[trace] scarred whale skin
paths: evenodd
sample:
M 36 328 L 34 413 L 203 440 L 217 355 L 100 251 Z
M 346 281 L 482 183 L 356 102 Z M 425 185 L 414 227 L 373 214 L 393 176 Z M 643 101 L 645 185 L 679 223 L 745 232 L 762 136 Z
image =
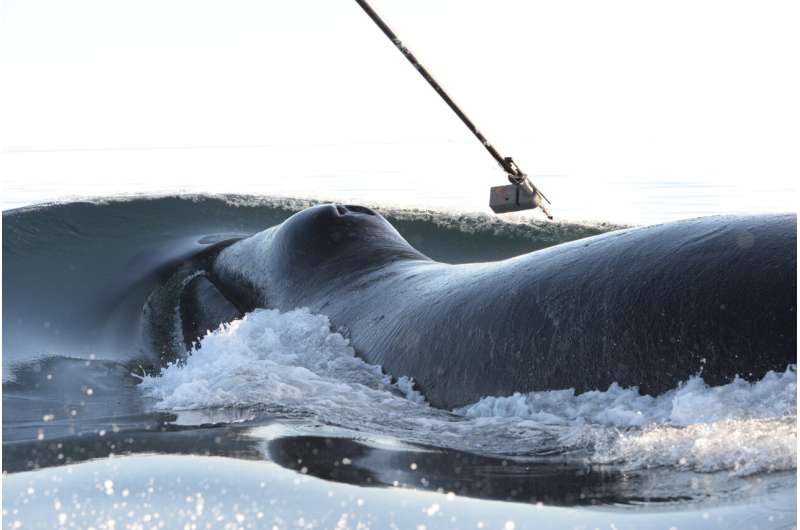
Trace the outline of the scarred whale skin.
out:
M 711 386 L 728 382 L 738 375 L 747 379 L 761 378 L 768 370 L 784 370 L 796 361 L 796 218 L 795 214 L 703 218 L 618 231 L 564 244 L 498 262 L 452 265 L 433 261 L 411 247 L 383 217 L 365 207 L 321 205 L 297 213 L 282 224 L 238 242 L 223 250 L 213 264 L 213 279 L 236 304 L 287 310 L 302 306 L 328 316 L 334 328 L 346 332 L 359 355 L 395 376 L 410 375 L 433 406 L 452 408 L 474 402 L 485 396 L 540 390 L 571 388 L 581 391 L 606 388 L 612 383 L 638 387 L 642 393 L 658 394 L 699 373 Z

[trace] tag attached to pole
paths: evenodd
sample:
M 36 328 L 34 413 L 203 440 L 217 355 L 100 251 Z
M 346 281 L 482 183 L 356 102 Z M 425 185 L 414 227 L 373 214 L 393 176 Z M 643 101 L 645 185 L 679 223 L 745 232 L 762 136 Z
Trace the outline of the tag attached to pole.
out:
M 545 203 L 550 204 L 550 202 L 531 182 L 526 175 L 516 164 L 511 157 L 505 157 L 498 161 L 501 167 L 506 172 L 510 185 L 490 187 L 490 208 L 496 213 L 506 213 L 538 208 L 552 221 L 553 217 Z
M 489 205 L 495 213 L 502 213 L 537 208 L 541 208 L 548 218 L 553 218 L 545 206 L 545 202 L 549 204 L 549 200 L 531 183 L 524 172 L 516 165 L 511 157 L 502 157 L 499 153 L 429 72 L 372 7 L 367 0 L 355 0 L 358 4 L 392 43 L 414 67 L 479 141 L 506 173 L 511 184 L 507 186 L 493 187 Z
M 544 202 L 549 202 L 540 192 L 527 181 L 522 184 L 510 184 L 502 186 L 490 187 L 490 208 L 496 213 L 508 213 L 531 209 L 540 208 L 550 220 L 553 218 Z

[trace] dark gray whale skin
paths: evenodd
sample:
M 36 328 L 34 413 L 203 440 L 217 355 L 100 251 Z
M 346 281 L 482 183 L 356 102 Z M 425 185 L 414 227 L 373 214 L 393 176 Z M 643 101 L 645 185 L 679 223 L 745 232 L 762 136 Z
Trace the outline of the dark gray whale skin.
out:
M 750 380 L 762 378 L 768 370 L 782 371 L 796 362 L 796 215 L 709 217 L 613 232 L 553 247 L 499 262 L 453 265 L 435 262 L 413 249 L 384 218 L 365 207 L 322 205 L 299 212 L 278 226 L 223 249 L 212 266 L 213 280 L 237 307 L 269 307 L 284 311 L 303 306 L 328 316 L 333 328 L 345 332 L 360 356 L 395 376 L 412 376 L 432 406 L 452 408 L 474 402 L 485 396 L 550 389 L 605 390 L 612 383 L 639 387 L 641 393 L 660 394 L 699 372 L 710 386 L 729 382 L 737 375 Z

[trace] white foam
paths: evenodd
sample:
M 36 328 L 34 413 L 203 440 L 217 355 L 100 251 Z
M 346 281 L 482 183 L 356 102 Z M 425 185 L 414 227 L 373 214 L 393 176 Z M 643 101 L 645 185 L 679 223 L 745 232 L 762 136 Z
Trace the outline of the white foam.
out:
M 769 372 L 762 380 L 751 383 L 738 378 L 726 385 L 710 387 L 698 376 L 659 396 L 640 395 L 637 388 L 623 388 L 614 382 L 606 391 L 591 391 L 576 395 L 574 389 L 516 394 L 508 397 L 487 397 L 472 405 L 457 410 L 466 417 L 510 417 L 535 419 L 541 422 L 565 425 L 580 423 L 625 427 L 641 426 L 653 423 L 664 423 L 679 426 L 733 419 L 782 417 L 796 414 L 796 373 L 793 366 L 781 373 Z
M 734 475 L 743 476 L 756 473 L 796 469 L 796 416 L 782 418 L 760 419 L 731 419 L 705 423 L 696 423 L 681 428 L 665 424 L 647 426 L 644 430 L 618 433 L 607 446 L 597 448 L 592 460 L 603 463 L 620 463 L 631 469 L 671 466 L 681 469 L 709 472 L 728 470 Z
M 141 387 L 148 396 L 156 399 L 158 408 L 180 410 L 220 407 L 249 406 L 263 404 L 276 404 L 314 411 L 336 410 L 338 406 L 347 409 L 366 401 L 388 404 L 392 402 L 402 407 L 417 405 L 405 398 L 414 383 L 402 378 L 401 388 L 391 384 L 391 378 L 383 374 L 380 367 L 366 363 L 356 356 L 353 349 L 342 335 L 331 332 L 328 317 L 312 314 L 306 309 L 298 309 L 286 313 L 259 309 L 205 336 L 201 341 L 199 349 L 193 350 L 185 363 L 176 363 L 163 369 L 159 377 L 144 377 Z
M 785 372 L 767 374 L 762 380 L 752 383 L 738 379 L 727 385 L 709 388 L 699 376 L 658 397 L 642 395 L 634 388 L 623 388 L 615 384 L 607 390 L 576 394 L 572 389 L 486 398 L 450 413 L 432 408 L 414 388 L 413 381 L 401 376 L 395 383 L 377 367 L 360 360 L 344 336 L 331 332 L 328 318 L 300 309 L 284 313 L 273 310 L 258 310 L 206 336 L 184 364 L 169 365 L 158 377 L 145 377 L 141 387 L 160 409 L 183 410 L 229 407 L 273 406 L 309 414 L 331 424 L 364 433 L 393 436 L 403 440 L 459 449 L 511 455 L 571 455 L 595 463 L 620 465 L 632 469 L 665 466 L 701 472 L 727 471 L 739 475 L 796 468 L 796 369 L 790 366 Z
M 620 464 L 630 469 L 666 466 L 708 472 L 726 470 L 739 475 L 796 468 L 796 369 L 791 366 L 783 373 L 769 372 L 762 380 L 751 383 L 738 378 L 729 384 L 715 387 L 708 387 L 700 377 L 694 377 L 677 388 L 656 397 L 640 394 L 636 388 L 622 388 L 615 383 L 606 391 L 594 391 L 576 395 L 573 390 L 538 392 L 502 397 L 488 397 L 456 411 L 468 417 L 482 419 L 496 428 L 508 421 L 517 422 L 532 421 L 539 425 L 549 425 L 564 447 L 585 445 L 592 448 L 590 462 Z

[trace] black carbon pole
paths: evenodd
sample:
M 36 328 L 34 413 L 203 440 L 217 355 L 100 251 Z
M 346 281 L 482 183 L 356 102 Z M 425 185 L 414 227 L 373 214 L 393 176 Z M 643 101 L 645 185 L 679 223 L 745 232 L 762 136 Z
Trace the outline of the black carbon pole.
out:
M 507 174 L 509 179 L 514 184 L 531 186 L 531 192 L 540 195 L 542 199 L 549 202 L 543 194 L 530 184 L 525 173 L 516 165 L 511 157 L 503 157 L 486 138 L 428 71 L 402 42 L 393 31 L 371 6 L 366 0 L 356 0 L 357 3 L 395 46 L 439 95 L 481 143 Z

